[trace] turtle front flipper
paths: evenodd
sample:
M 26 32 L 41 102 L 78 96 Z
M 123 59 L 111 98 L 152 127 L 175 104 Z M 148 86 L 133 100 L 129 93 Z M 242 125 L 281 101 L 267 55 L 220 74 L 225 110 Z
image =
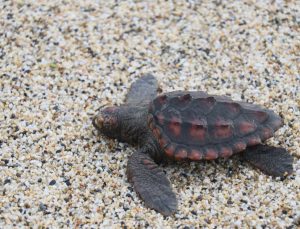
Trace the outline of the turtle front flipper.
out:
M 157 96 L 158 83 L 156 79 L 153 75 L 149 74 L 146 74 L 139 79 L 133 83 L 126 97 L 126 98 L 125 102 L 128 104 L 137 106 L 149 103 L 153 98 Z
M 279 148 L 260 144 L 260 145 L 253 146 L 246 149 L 242 154 L 242 158 L 265 173 L 265 174 L 270 175 L 276 177 L 284 177 L 291 174 L 293 171 L 293 157 L 283 148 Z
M 136 152 L 129 158 L 127 170 L 128 179 L 133 185 L 136 191 L 145 203 L 147 207 L 151 208 L 161 213 L 166 216 L 168 216 L 175 212 L 177 208 L 177 202 L 176 197 L 174 193 L 171 188 L 170 183 L 163 171 L 154 161 L 149 155 L 141 151 Z

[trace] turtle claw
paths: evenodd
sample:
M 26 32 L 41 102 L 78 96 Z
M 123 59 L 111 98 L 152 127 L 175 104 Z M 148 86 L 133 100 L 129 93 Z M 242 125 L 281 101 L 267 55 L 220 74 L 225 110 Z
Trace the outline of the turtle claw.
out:
M 177 209 L 177 202 L 176 197 L 174 193 L 171 188 L 170 183 L 163 171 L 153 160 L 149 155 L 141 152 L 135 152 L 129 159 L 128 164 L 127 173 L 129 181 L 132 182 L 135 189 L 138 194 L 145 203 L 146 206 L 157 211 L 166 216 L 172 215 Z

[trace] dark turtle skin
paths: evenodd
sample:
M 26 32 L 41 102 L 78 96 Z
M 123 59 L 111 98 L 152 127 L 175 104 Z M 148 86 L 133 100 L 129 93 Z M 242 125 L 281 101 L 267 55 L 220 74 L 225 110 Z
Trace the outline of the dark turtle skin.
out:
M 276 177 L 285 177 L 293 172 L 293 158 L 285 149 L 261 144 L 267 139 L 273 136 L 275 131 L 283 125 L 282 119 L 272 111 L 259 106 L 239 101 L 234 101 L 225 96 L 208 95 L 204 92 L 196 91 L 178 91 L 167 93 L 157 96 L 158 82 L 152 75 L 147 74 L 132 84 L 124 105 L 103 108 L 94 118 L 93 124 L 99 132 L 109 137 L 138 146 L 138 150 L 129 157 L 127 171 L 128 178 L 141 198 L 147 206 L 167 216 L 173 214 L 177 208 L 177 199 L 165 174 L 158 164 L 166 159 L 194 161 L 207 160 L 212 160 L 220 157 L 227 158 L 234 154 L 239 153 L 241 157 L 266 174 Z

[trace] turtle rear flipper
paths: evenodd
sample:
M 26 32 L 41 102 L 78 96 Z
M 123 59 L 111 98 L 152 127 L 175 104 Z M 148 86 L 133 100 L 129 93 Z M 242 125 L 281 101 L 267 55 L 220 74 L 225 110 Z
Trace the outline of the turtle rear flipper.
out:
M 137 106 L 146 104 L 150 102 L 150 100 L 154 99 L 157 95 L 158 83 L 156 79 L 153 75 L 149 74 L 146 74 L 139 79 L 133 83 L 126 97 L 125 103 L 132 105 L 136 105 Z
M 154 161 L 150 156 L 151 155 L 146 154 L 141 151 L 137 151 L 129 158 L 127 170 L 128 179 L 133 185 L 136 191 L 143 200 L 148 207 L 154 209 L 159 212 L 166 216 L 168 216 L 175 212 L 177 208 L 177 202 L 176 197 L 174 193 L 171 188 L 170 183 L 163 171 Z
M 284 177 L 291 174 L 293 171 L 293 157 L 283 148 L 279 148 L 260 144 L 260 145 L 253 146 L 246 149 L 242 154 L 242 158 L 265 173 L 265 174 L 270 175 L 276 177 Z

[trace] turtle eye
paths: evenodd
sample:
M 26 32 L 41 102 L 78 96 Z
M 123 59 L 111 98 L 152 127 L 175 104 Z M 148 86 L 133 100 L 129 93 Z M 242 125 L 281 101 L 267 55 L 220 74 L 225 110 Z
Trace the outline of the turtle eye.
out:
M 106 114 L 103 118 L 104 120 L 103 124 L 105 128 L 109 129 L 113 129 L 117 127 L 117 117 L 115 115 L 111 115 Z
M 101 127 L 107 130 L 113 130 L 117 125 L 117 113 L 114 107 L 108 107 L 106 108 L 105 108 L 101 111 L 100 112 L 97 119 L 98 125 L 101 125 Z

